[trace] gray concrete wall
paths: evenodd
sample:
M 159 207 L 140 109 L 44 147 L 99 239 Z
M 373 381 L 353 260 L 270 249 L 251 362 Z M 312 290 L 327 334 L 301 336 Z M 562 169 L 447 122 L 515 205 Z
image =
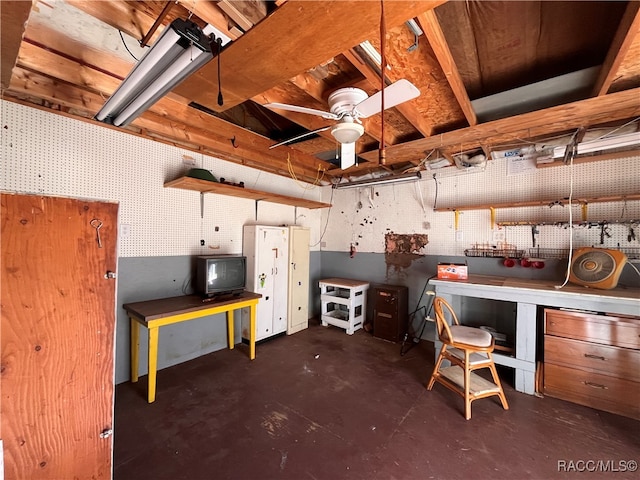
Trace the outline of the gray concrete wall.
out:
M 192 256 L 170 256 L 168 257 L 125 257 L 119 259 L 118 276 L 116 339 L 116 357 L 115 376 L 117 385 L 130 380 L 130 333 L 129 320 L 122 304 L 194 293 L 190 281 L 196 266 Z M 227 347 L 226 314 L 221 314 L 192 320 L 184 324 L 172 325 L 161 327 L 159 336 L 158 369 L 169 367 Z M 139 374 L 144 375 L 148 372 L 146 329 L 141 329 Z M 320 252 L 315 251 L 310 253 L 310 278 L 320 278 Z M 235 315 L 235 343 L 241 342 L 241 315 Z M 310 310 L 317 285 L 310 282 Z
M 409 291 L 409 312 L 425 304 L 427 299 L 421 296 L 427 280 L 436 273 L 438 263 L 467 263 L 471 273 L 519 278 L 556 280 L 560 283 L 564 280 L 566 261 L 548 260 L 544 269 L 523 268 L 518 266 L 511 268 L 504 267 L 501 259 L 427 255 L 387 255 L 379 253 L 356 253 L 352 259 L 347 252 L 324 252 L 312 251 L 310 255 L 309 310 L 311 317 L 318 317 L 320 313 L 320 294 L 318 283 L 322 278 L 339 277 L 365 280 L 373 284 L 406 285 Z M 119 259 L 116 338 L 116 384 L 128 381 L 130 377 L 129 319 L 121 305 L 127 303 L 188 294 L 192 293 L 191 276 L 195 269 L 192 256 L 172 256 L 168 257 L 127 257 Z M 160 329 L 158 368 L 162 369 L 227 347 L 226 340 L 226 316 L 222 314 L 190 321 L 186 324 L 165 326 Z M 495 302 L 463 301 L 461 314 L 466 317 L 472 316 L 482 324 L 488 324 L 491 318 L 512 316 L 514 310 L 508 305 L 496 307 Z M 142 329 L 139 373 L 143 376 L 147 371 L 147 352 L 146 331 Z M 621 285 L 640 285 L 640 277 L 627 265 L 620 280 Z M 241 342 L 240 315 L 236 315 L 235 336 L 236 343 Z M 431 338 L 433 334 L 431 323 L 425 330 L 424 338 Z M 413 323 L 415 330 L 421 327 L 421 317 L 416 316 Z
M 396 255 L 390 256 L 379 253 L 356 253 L 352 259 L 347 252 L 322 252 L 321 260 L 322 264 L 321 278 L 314 278 L 311 282 L 317 285 L 319 279 L 334 277 L 364 280 L 374 283 L 382 283 L 407 286 L 409 294 L 409 313 L 428 303 L 427 297 L 420 298 L 427 280 L 432 276 L 436 275 L 438 263 L 467 263 L 470 273 L 483 275 L 506 276 L 513 278 L 552 280 L 562 284 L 566 274 L 566 260 L 546 260 L 544 269 L 526 268 L 517 265 L 511 268 L 504 267 L 502 258 L 484 258 L 429 255 Z M 515 304 L 477 299 L 464 298 L 461 304 L 461 310 L 458 314 L 472 324 L 498 327 L 499 331 L 509 332 L 514 327 L 511 319 L 515 318 Z M 640 286 L 640 277 L 627 263 L 619 280 L 619 286 Z M 320 316 L 320 289 L 316 289 L 315 296 L 312 300 L 314 316 Z M 427 324 L 423 338 L 431 339 L 434 335 L 433 324 Z M 417 314 L 413 320 L 413 327 L 418 331 L 422 325 L 422 317 Z

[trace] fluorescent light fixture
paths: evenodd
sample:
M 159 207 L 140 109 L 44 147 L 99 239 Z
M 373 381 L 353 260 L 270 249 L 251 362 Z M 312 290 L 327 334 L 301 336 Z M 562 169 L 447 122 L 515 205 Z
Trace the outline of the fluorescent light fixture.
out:
M 112 95 L 95 117 L 97 120 L 117 126 L 127 125 L 186 78 L 214 57 L 211 47 L 214 37 L 207 37 L 195 23 L 188 20 L 176 19 L 166 27 L 156 42 L 145 54 Z
M 584 142 L 577 145 L 577 155 L 612 149 L 636 145 L 640 145 L 640 132 L 633 132 L 631 133 L 609 137 L 602 138 Z M 566 146 L 554 147 L 553 154 L 553 158 L 562 158 L 565 154 Z
M 415 182 L 422 178 L 420 171 L 398 175 L 392 175 L 358 181 L 335 184 L 332 188 L 340 189 L 364 187 L 397 183 Z

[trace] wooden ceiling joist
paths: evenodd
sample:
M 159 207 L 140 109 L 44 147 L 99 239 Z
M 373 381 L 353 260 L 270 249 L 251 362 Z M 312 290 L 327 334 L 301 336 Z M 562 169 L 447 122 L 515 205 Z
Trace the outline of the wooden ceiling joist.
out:
M 473 126 L 478 123 L 477 117 L 471 103 L 461 76 L 456 65 L 441 28 L 434 10 L 417 15 L 418 22 L 431 46 L 455 96 L 462 110 L 469 125 Z
M 177 88 L 177 92 L 215 111 L 222 111 L 253 97 L 293 77 L 301 72 L 309 70 L 370 37 L 377 35 L 379 23 L 379 8 L 372 8 L 373 2 L 315 1 L 287 2 L 223 51 L 221 55 L 221 78 L 225 104 L 222 108 L 217 103 L 217 62 L 210 62 Z M 393 1 L 384 6 L 387 24 L 395 25 L 444 3 L 444 0 L 417 1 Z M 316 32 L 331 33 L 321 35 Z M 207 84 L 211 88 L 202 88 Z
M 0 5 L 0 81 L 2 88 L 8 87 L 11 80 L 12 70 L 15 65 L 26 24 L 32 6 L 31 2 L 25 1 L 2 1 Z
M 628 4 L 621 22 L 612 43 L 604 63 L 601 67 L 599 75 L 592 93 L 593 96 L 600 96 L 607 93 L 616 76 L 618 69 L 634 40 L 640 33 L 640 2 L 634 1 L 630 1 Z
M 637 88 L 594 98 L 489 122 L 398 145 L 387 147 L 387 163 L 397 163 L 405 161 L 415 160 L 416 152 L 429 151 L 434 148 L 456 147 L 460 150 L 465 150 L 484 142 L 496 144 L 509 142 L 519 138 L 539 137 L 573 129 L 578 125 L 585 126 L 594 125 L 623 120 L 640 116 L 640 88 Z M 359 155 L 370 162 L 375 161 L 377 151 L 371 151 Z

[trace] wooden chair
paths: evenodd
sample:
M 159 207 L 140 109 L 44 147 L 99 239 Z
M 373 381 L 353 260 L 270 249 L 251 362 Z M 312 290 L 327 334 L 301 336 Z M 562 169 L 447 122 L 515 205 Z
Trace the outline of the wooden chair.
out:
M 436 381 L 462 396 L 465 403 L 465 417 L 468 421 L 471 417 L 471 402 L 477 399 L 498 395 L 504 409 L 508 410 L 508 404 L 496 370 L 492 355 L 494 347 L 494 340 L 490 333 L 478 328 L 460 325 L 457 317 L 450 304 L 440 297 L 434 297 L 434 306 L 438 335 L 442 345 L 433 373 L 426 388 L 430 391 Z M 493 379 L 493 383 L 473 372 L 483 368 L 489 368 Z M 451 366 L 445 367 L 441 366 L 444 360 L 450 360 Z

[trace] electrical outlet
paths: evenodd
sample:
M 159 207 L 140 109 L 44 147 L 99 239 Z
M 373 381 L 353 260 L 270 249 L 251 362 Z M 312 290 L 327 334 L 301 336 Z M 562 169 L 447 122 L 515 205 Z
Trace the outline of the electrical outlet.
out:
M 504 230 L 494 230 L 492 234 L 494 244 L 504 243 L 506 239 L 506 235 Z
M 127 224 L 120 224 L 120 238 L 124 239 L 129 237 L 131 233 L 131 225 Z
M 459 230 L 455 232 L 455 238 L 456 242 L 462 242 L 463 240 L 463 231 Z

